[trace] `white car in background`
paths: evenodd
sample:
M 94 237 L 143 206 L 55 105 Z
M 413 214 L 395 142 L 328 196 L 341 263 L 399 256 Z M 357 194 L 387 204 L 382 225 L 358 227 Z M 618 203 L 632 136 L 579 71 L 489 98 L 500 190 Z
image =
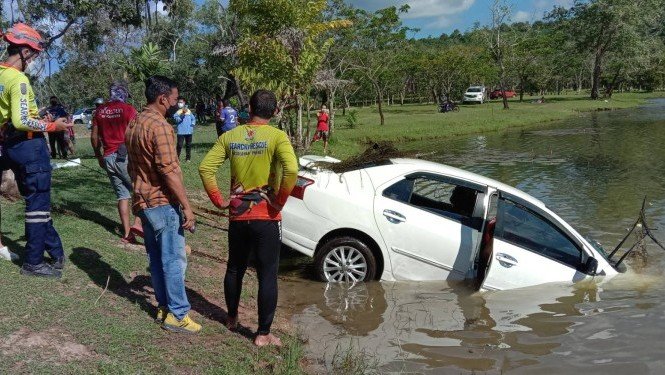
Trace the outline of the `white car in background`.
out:
M 297 184 L 283 210 L 283 244 L 313 258 L 318 275 L 322 281 L 351 282 L 374 280 L 475 280 L 478 287 L 487 290 L 503 290 L 553 282 L 576 282 L 602 276 L 609 278 L 618 273 L 598 245 L 587 240 L 538 200 L 519 190 L 486 177 L 441 164 L 415 159 L 394 159 L 339 174 L 319 167 L 321 161 L 334 162 L 338 160 L 327 157 L 305 156 L 300 159 L 301 169 Z
M 76 124 L 86 124 L 90 122 L 93 114 L 94 108 L 81 108 L 76 110 L 72 116 L 72 121 Z
M 470 86 L 465 92 L 463 96 L 463 103 L 476 103 L 483 104 L 487 97 L 487 94 L 485 86 Z

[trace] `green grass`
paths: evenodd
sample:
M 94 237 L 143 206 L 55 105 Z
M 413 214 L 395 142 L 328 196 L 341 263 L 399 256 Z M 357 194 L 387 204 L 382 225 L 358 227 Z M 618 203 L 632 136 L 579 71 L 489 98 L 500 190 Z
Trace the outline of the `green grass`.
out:
M 348 157 L 362 150 L 362 140 L 387 140 L 399 143 L 439 140 L 462 135 L 497 131 L 511 128 L 540 126 L 555 121 L 581 115 L 586 112 L 602 109 L 618 109 L 634 107 L 645 103 L 646 99 L 665 96 L 665 93 L 622 93 L 614 94 L 612 100 L 591 100 L 584 96 L 573 95 L 547 96 L 544 104 L 531 103 L 540 97 L 525 97 L 521 104 L 516 98 L 509 100 L 510 110 L 503 110 L 501 100 L 496 100 L 480 105 L 461 105 L 460 112 L 438 113 L 437 105 L 384 105 L 385 125 L 380 126 L 378 110 L 375 106 L 358 108 L 358 126 L 352 129 L 346 128 L 346 121 L 340 108 L 336 110 L 336 129 L 331 140 L 329 150 L 331 155 L 340 158 Z M 308 152 L 313 153 L 322 153 L 322 142 L 316 142 Z M 312 129 L 316 126 L 312 121 Z
M 68 260 L 63 278 L 59 281 L 30 278 L 19 275 L 19 266 L 8 262 L 0 263 L 0 373 L 201 373 L 224 374 L 265 373 L 301 373 L 302 345 L 288 326 L 287 317 L 278 312 L 273 330 L 286 342 L 283 348 L 255 348 L 248 335 L 256 328 L 255 301 L 257 283 L 253 273 L 246 276 L 242 303 L 245 307 L 245 319 L 241 307 L 241 324 L 249 326 L 244 335 L 228 332 L 223 325 L 225 310 L 222 290 L 223 262 L 227 257 L 225 220 L 200 220 L 195 235 L 188 235 L 187 242 L 196 254 L 189 257 L 187 284 L 193 318 L 203 325 L 202 334 L 189 337 L 167 333 L 152 321 L 155 303 L 152 296 L 145 252 L 141 246 L 122 247 L 119 242 L 119 228 L 114 195 L 106 176 L 95 171 L 101 171 L 92 157 L 83 129 L 79 129 L 78 154 L 87 168 L 58 169 L 53 172 L 53 213 L 54 223 L 62 238 Z M 213 127 L 202 127 L 196 135 L 192 162 L 182 164 L 190 199 L 209 208 L 196 168 L 215 138 Z M 3 242 L 20 255 L 23 250 L 23 201 L 11 203 L 1 197 Z M 224 169 L 219 173 L 221 186 L 228 187 L 228 170 Z M 103 292 L 108 278 L 108 290 Z

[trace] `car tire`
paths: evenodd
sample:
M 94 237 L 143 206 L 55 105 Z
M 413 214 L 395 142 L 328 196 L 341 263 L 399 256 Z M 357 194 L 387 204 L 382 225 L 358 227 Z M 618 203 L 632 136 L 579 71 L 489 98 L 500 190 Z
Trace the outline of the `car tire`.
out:
M 328 282 L 350 282 L 369 281 L 375 278 L 377 267 L 377 262 L 370 248 L 363 242 L 353 237 L 345 236 L 334 238 L 326 242 L 319 250 L 315 256 L 314 261 L 318 277 L 321 281 Z

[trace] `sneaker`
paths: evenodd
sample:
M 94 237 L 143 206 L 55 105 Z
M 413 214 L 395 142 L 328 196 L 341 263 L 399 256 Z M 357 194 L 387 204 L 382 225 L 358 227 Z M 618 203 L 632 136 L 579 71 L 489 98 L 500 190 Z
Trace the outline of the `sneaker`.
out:
M 197 323 L 192 320 L 189 315 L 185 315 L 182 320 L 178 320 L 173 314 L 169 312 L 161 326 L 164 329 L 172 332 L 185 333 L 189 333 L 194 334 L 199 332 L 202 327 Z
M 154 318 L 155 323 L 162 324 L 165 320 L 169 311 L 167 307 L 165 306 L 158 306 L 155 319 Z
M 9 250 L 7 246 L 5 246 L 0 248 L 0 259 L 2 259 L 12 261 L 16 261 L 20 258 L 19 257 L 18 255 L 10 251 Z
M 63 255 L 62 257 L 58 257 L 50 262 L 51 266 L 56 270 L 61 271 L 64 269 L 64 265 L 66 261 L 65 257 Z
M 37 265 L 32 265 L 24 263 L 20 270 L 20 274 L 28 276 L 32 276 L 52 278 L 60 278 L 62 275 L 62 271 L 54 269 L 50 264 L 43 262 Z

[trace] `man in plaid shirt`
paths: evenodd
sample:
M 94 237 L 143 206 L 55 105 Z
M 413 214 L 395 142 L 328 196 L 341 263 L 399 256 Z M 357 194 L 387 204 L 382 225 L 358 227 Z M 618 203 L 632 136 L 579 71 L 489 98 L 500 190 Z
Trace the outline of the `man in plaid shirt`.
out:
M 191 307 L 188 301 L 185 288 L 185 272 L 187 264 L 185 249 L 184 229 L 193 230 L 196 221 L 184 188 L 182 173 L 176 151 L 174 129 L 165 119 L 173 116 L 177 108 L 178 92 L 177 86 L 171 79 L 161 76 L 154 76 L 147 79 L 145 92 L 148 105 L 129 123 L 125 136 L 129 159 L 128 168 L 133 187 L 133 210 L 142 220 L 145 245 L 149 260 L 153 287 L 158 304 L 156 321 L 166 330 L 187 333 L 197 333 L 202 327 L 189 317 L 188 313 Z

